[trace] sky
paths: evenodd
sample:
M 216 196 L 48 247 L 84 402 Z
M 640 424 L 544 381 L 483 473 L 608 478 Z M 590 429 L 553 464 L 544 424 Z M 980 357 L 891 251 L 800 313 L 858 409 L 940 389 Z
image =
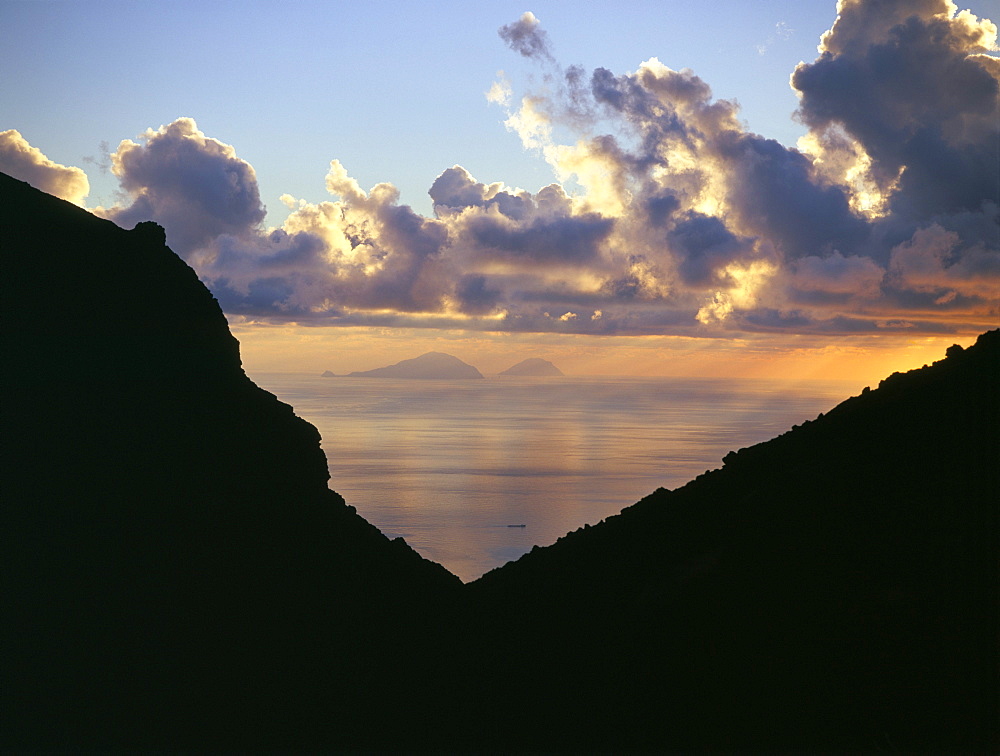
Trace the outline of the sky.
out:
M 1000 324 L 1000 137 L 998 1 L 896 0 L 675 2 L 384 2 L 61 2 L 0 0 L 0 169 L 128 228 L 148 219 L 165 226 L 169 246 L 192 265 L 226 311 L 249 371 L 365 370 L 432 350 L 446 351 L 493 373 L 529 356 L 545 357 L 571 373 L 821 378 L 867 382 L 941 358 L 945 348 Z

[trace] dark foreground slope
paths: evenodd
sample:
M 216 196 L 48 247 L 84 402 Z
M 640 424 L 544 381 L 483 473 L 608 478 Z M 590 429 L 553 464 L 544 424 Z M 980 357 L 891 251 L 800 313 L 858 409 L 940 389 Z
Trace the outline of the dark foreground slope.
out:
M 499 720 L 518 724 L 497 737 L 512 746 L 609 748 L 718 747 L 724 748 L 997 749 L 998 529 L 1000 450 L 1000 331 L 992 331 L 964 351 L 957 347 L 935 365 L 886 379 L 880 386 L 773 440 L 726 456 L 725 465 L 674 491 L 660 490 L 600 525 L 576 531 L 549 548 L 538 549 L 468 586 L 477 604 L 479 632 L 498 671 Z
M 422 611 L 437 611 L 459 582 L 438 565 L 425 561 L 400 540 L 392 543 L 327 488 L 327 467 L 316 430 L 245 376 L 222 311 L 191 269 L 165 247 L 162 229 L 149 223 L 130 232 L 0 174 L 0 230 L 2 326 L 3 635 L 2 746 L 51 747 L 293 745 L 320 718 L 329 731 L 360 716 L 341 706 L 370 676 L 373 652 Z
M 997 750 L 998 390 L 1000 331 L 928 368 L 898 376 L 779 438 L 726 457 L 725 466 L 673 492 L 661 490 L 600 525 L 582 529 L 466 586 L 398 541 L 390 542 L 326 488 L 327 472 L 315 430 L 246 378 L 220 308 L 188 267 L 165 248 L 159 227 L 144 224 L 130 233 L 0 175 L 0 393 L 3 427 L 0 606 L 0 748 L 283 749 L 599 750 L 745 748 Z

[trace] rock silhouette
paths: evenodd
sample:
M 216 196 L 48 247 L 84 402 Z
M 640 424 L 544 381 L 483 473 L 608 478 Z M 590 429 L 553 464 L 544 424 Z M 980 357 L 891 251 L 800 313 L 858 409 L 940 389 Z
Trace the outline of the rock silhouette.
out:
M 428 352 L 418 357 L 401 361 L 393 365 L 369 370 L 349 373 L 347 377 L 365 377 L 419 379 L 482 379 L 483 377 L 479 370 L 451 355 L 437 352 Z
M 511 376 L 542 377 L 548 377 L 563 376 L 562 371 L 549 361 L 539 358 L 527 358 L 503 371 L 498 375 Z
M 1000 331 L 990 331 L 969 348 L 951 347 L 947 358 L 929 367 L 898 375 L 773 440 L 728 454 L 723 466 L 674 491 L 661 490 L 599 525 L 582 529 L 490 573 L 468 587 L 497 657 L 517 656 L 532 673 L 497 696 L 531 719 L 525 730 L 544 733 L 543 746 L 608 749 L 996 750 L 998 567 Z
M 165 247 L 161 228 L 146 223 L 129 232 L 0 174 L 3 484 L 2 668 L 0 745 L 5 749 L 282 750 L 867 750 L 997 751 L 998 501 L 1000 330 L 926 368 L 899 375 L 770 441 L 726 455 L 723 466 L 674 491 L 660 490 L 600 524 L 580 529 L 466 586 L 399 540 L 390 541 L 327 488 L 327 470 L 315 429 L 246 377 L 221 310 L 191 269 Z
M 4 648 L 2 699 L 4 746 L 48 748 L 205 745 L 288 743 L 278 730 L 308 715 L 311 698 L 293 693 L 301 688 L 344 690 L 364 677 L 364 649 L 390 631 L 392 617 L 415 615 L 459 586 L 458 580 L 399 541 L 391 542 L 327 488 L 328 472 L 316 429 L 246 377 L 222 311 L 188 266 L 164 246 L 163 230 L 149 222 L 130 232 L 0 174 L 0 210 L 3 428 Z M 336 671 L 309 668 L 338 649 Z

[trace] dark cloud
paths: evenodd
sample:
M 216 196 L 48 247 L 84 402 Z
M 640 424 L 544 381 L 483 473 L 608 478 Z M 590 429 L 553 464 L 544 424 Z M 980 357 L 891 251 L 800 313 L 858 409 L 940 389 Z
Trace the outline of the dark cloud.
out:
M 727 285 L 725 268 L 733 262 L 747 256 L 753 247 L 752 240 L 738 237 L 730 231 L 721 219 L 689 210 L 683 219 L 676 223 L 667 236 L 671 249 L 680 256 L 678 269 L 684 283 L 700 288 Z
M 766 308 L 759 308 L 751 312 L 742 314 L 731 325 L 741 330 L 766 333 L 789 332 L 808 334 L 841 335 L 902 333 L 921 333 L 944 334 L 957 332 L 956 325 L 937 321 L 891 317 L 858 317 L 841 315 L 825 318 L 818 318 L 804 311 L 785 311 Z
M 657 192 L 675 199 L 700 195 L 712 180 L 726 179 L 719 192 L 732 213 L 737 213 L 744 233 L 762 236 L 778 246 L 780 252 L 790 258 L 815 253 L 823 249 L 856 247 L 866 236 L 866 223 L 852 212 L 844 189 L 815 181 L 812 162 L 802 153 L 741 129 L 734 104 L 725 101 L 713 102 L 709 86 L 690 71 L 675 71 L 651 64 L 639 72 L 616 77 L 600 68 L 593 75 L 594 98 L 622 114 L 637 130 L 640 139 L 629 155 L 603 148 L 602 154 Z M 664 171 L 670 183 L 665 187 L 648 182 L 651 169 Z M 683 171 L 676 165 L 683 160 Z
M 280 252 L 283 261 L 298 254 L 303 264 L 291 267 L 286 275 L 295 279 L 295 304 L 315 314 L 343 308 L 395 309 L 401 312 L 425 312 L 440 309 L 451 285 L 440 261 L 441 253 L 448 240 L 448 230 L 441 222 L 418 215 L 408 206 L 397 204 L 398 194 L 390 184 L 380 184 L 367 193 L 363 192 L 337 161 L 333 161 L 326 181 L 330 190 L 343 198 L 339 201 L 311 205 L 301 202 L 280 231 L 272 231 L 268 239 L 280 241 L 279 249 L 262 256 L 259 242 L 243 250 L 246 276 L 251 278 L 272 268 L 276 253 Z M 220 265 L 218 275 L 225 276 L 233 266 Z
M 234 313 L 264 315 L 279 313 L 292 317 L 299 316 L 306 311 L 302 308 L 293 307 L 289 304 L 294 295 L 293 281 L 279 276 L 255 278 L 247 284 L 246 290 L 242 291 L 231 285 L 228 279 L 223 278 L 212 280 L 212 291 L 225 311 Z
M 799 117 L 817 133 L 837 126 L 857 140 L 871 159 L 870 176 L 883 191 L 890 192 L 893 212 L 921 220 L 938 213 L 980 209 L 983 201 L 1000 202 L 1000 109 L 997 60 L 979 54 L 995 42 L 995 27 L 964 12 L 956 16 L 946 0 L 892 2 L 846 2 L 832 31 L 825 36 L 822 55 L 813 63 L 798 65 L 791 82 L 801 95 Z
M 275 229 L 254 239 L 252 263 L 258 271 L 291 271 L 314 267 L 322 264 L 322 257 L 325 247 L 323 240 L 314 234 L 306 232 L 290 234 L 281 229 Z M 213 269 L 224 271 L 236 271 L 247 263 L 249 246 L 246 238 L 228 235 L 221 235 L 214 240 L 212 247 L 215 255 L 212 264 Z
M 575 171 L 591 195 L 613 195 L 602 203 L 617 220 L 612 243 L 623 236 L 665 273 L 667 289 L 719 287 L 702 311 L 704 322 L 722 321 L 765 306 L 765 301 L 809 303 L 819 313 L 863 307 L 875 311 L 908 304 L 901 293 L 924 289 L 939 313 L 960 300 L 969 303 L 972 319 L 990 317 L 985 288 L 997 288 L 996 261 L 1000 243 L 995 207 L 1000 203 L 1000 119 L 998 91 L 1000 60 L 985 53 L 995 49 L 996 27 L 942 0 L 923 2 L 844 0 L 835 28 L 824 36 L 819 60 L 798 67 L 793 82 L 803 95 L 800 117 L 812 129 L 801 151 L 744 131 L 734 102 L 712 100 L 710 87 L 691 71 L 674 71 L 652 58 L 633 73 L 620 75 L 598 68 L 591 77 L 592 109 L 571 103 L 579 114 L 603 108 L 605 118 L 617 117 L 629 130 L 614 136 L 585 134 L 574 146 L 546 146 L 551 163 L 564 174 Z M 607 279 L 603 290 L 613 297 L 635 297 L 641 288 L 639 275 L 628 273 Z M 955 234 L 946 259 L 928 249 L 925 243 L 934 228 Z M 565 121 L 565 109 L 541 99 L 548 110 L 531 115 L 579 128 L 579 121 Z
M 495 207 L 504 216 L 516 220 L 521 220 L 529 214 L 533 201 L 527 192 L 514 193 L 503 188 L 500 184 L 486 185 L 476 181 L 464 168 L 456 165 L 443 172 L 430 187 L 429 194 L 434 204 L 435 212 L 442 215 L 458 212 L 470 207 L 483 208 Z
M 536 217 L 525 224 L 512 224 L 488 214 L 481 214 L 470 219 L 467 228 L 476 244 L 506 258 L 510 257 L 519 258 L 527 264 L 561 260 L 585 263 L 598 255 L 602 243 L 611 232 L 614 224 L 613 220 L 594 214 L 550 218 Z
M 546 32 L 539 28 L 539 20 L 530 11 L 525 13 L 516 21 L 503 26 L 498 30 L 498 34 L 511 49 L 526 57 L 552 61 L 552 57 Z
M 655 302 L 662 306 L 681 306 L 698 310 L 697 299 L 702 292 L 685 288 L 668 286 L 664 282 L 671 281 L 671 275 L 664 266 L 672 262 L 669 258 L 643 253 L 635 253 L 626 256 L 617 270 L 605 280 L 601 288 L 600 299 L 589 302 L 595 307 L 607 306 L 617 302 Z
M 507 313 L 494 328 L 498 330 L 518 332 L 553 332 L 571 334 L 612 335 L 654 335 L 669 333 L 696 335 L 704 332 L 704 327 L 697 321 L 693 310 L 630 307 L 617 309 L 613 315 L 598 311 L 590 312 L 557 305 L 550 307 L 520 308 Z
M 469 274 L 461 277 L 456 285 L 455 295 L 459 302 L 462 312 L 475 315 L 483 315 L 494 311 L 500 303 L 502 294 L 500 290 L 490 286 L 488 279 L 485 275 Z
M 449 221 L 451 255 L 457 264 L 511 262 L 530 268 L 543 267 L 553 263 L 586 265 L 599 257 L 604 244 L 613 231 L 614 220 L 594 212 L 575 212 L 572 201 L 557 184 L 545 187 L 533 196 L 529 192 L 512 190 L 498 183 L 488 185 L 477 181 L 460 165 L 446 170 L 436 179 L 429 192 L 438 216 Z
M 348 308 L 395 309 L 405 313 L 439 309 L 450 287 L 446 276 L 435 263 L 449 236 L 446 228 L 436 220 L 426 218 L 397 203 L 398 192 L 388 184 L 377 185 L 370 193 L 364 193 L 335 160 L 326 181 L 331 192 L 342 196 L 341 201 L 311 205 L 300 203 L 282 228 L 264 229 L 261 224 L 264 214 L 253 169 L 229 146 L 205 136 L 191 119 L 182 119 L 146 133 L 142 145 L 126 139 L 112 157 L 115 172 L 133 202 L 98 212 L 126 226 L 151 218 L 167 229 L 168 243 L 194 265 L 231 313 L 262 315 L 269 311 L 281 316 L 323 317 Z
M 459 211 L 467 207 L 484 207 L 486 203 L 487 187 L 483 184 L 476 182 L 468 172 L 460 166 L 456 165 L 442 172 L 433 183 L 428 193 L 432 200 L 436 210 L 440 213 Z
M 732 175 L 728 198 L 744 229 L 767 238 L 789 259 L 834 249 L 855 250 L 863 243 L 869 231 L 867 223 L 852 211 L 844 188 L 824 185 L 815 180 L 811 162 L 800 152 L 786 148 L 778 142 L 755 135 L 727 132 L 717 142 L 715 146 Z
M 643 192 L 643 196 L 647 219 L 651 227 L 660 227 L 665 225 L 672 214 L 680 208 L 681 202 L 672 192 L 660 190 L 656 187 L 652 187 Z
M 205 136 L 191 118 L 180 118 L 170 124 L 144 133 L 142 144 L 124 140 L 112 156 L 112 170 L 131 199 L 130 206 L 105 209 L 102 214 L 127 228 L 141 221 L 152 220 L 166 227 L 169 245 L 184 257 L 224 234 L 237 235 L 252 232 L 263 220 L 266 211 L 261 202 L 253 167 L 237 157 L 233 147 Z

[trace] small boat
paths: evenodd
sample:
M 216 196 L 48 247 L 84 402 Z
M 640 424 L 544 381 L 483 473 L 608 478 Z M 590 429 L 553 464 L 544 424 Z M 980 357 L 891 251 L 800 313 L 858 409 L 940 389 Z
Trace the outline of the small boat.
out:
M 509 528 L 524 528 L 527 526 L 524 524 L 510 524 L 506 526 Z

